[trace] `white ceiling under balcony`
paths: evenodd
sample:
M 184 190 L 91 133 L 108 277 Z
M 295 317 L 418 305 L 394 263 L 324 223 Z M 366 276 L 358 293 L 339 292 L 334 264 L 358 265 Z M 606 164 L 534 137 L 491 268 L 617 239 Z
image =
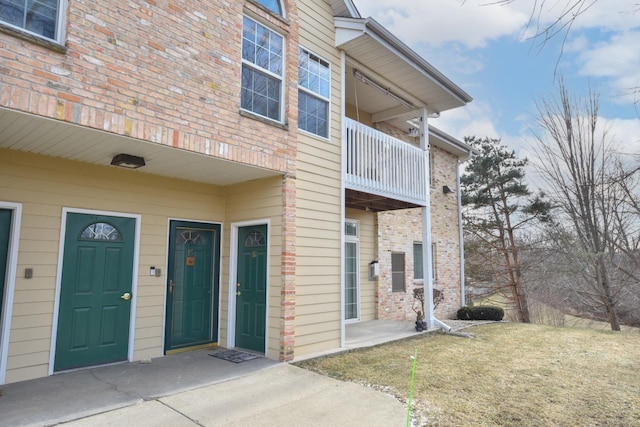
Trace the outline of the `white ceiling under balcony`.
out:
M 124 153 L 145 158 L 146 165 L 135 171 L 140 172 L 204 183 L 219 185 L 227 185 L 279 175 L 278 172 L 249 166 L 206 155 L 127 137 L 37 116 L 0 108 L 0 147 L 37 154 L 84 162 L 97 165 L 109 166 L 115 154 Z
M 463 106 L 473 100 L 470 96 L 416 53 L 372 19 L 342 18 L 336 16 L 336 46 L 345 51 L 347 58 L 347 68 L 345 77 L 346 93 L 346 102 L 372 114 L 374 121 L 392 121 L 403 123 L 420 115 L 420 110 L 425 108 L 431 113 L 438 113 Z M 364 84 L 354 78 L 353 69 L 358 70 L 379 85 L 396 96 L 390 96 L 382 91 L 371 87 L 367 89 Z M 398 96 L 413 105 L 412 109 L 397 101 Z

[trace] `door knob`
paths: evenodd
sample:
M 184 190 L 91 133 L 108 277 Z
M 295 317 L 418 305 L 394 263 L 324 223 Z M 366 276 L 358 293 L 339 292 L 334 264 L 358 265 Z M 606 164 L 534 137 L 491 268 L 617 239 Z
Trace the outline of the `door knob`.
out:
M 131 294 L 127 292 L 128 293 L 123 294 L 120 298 L 124 300 L 129 300 L 131 298 Z
M 240 290 L 239 292 L 238 290 L 236 293 L 236 296 L 240 296 L 241 294 Z
M 170 280 L 169 283 L 169 293 L 173 293 L 172 292 L 174 285 L 173 280 Z

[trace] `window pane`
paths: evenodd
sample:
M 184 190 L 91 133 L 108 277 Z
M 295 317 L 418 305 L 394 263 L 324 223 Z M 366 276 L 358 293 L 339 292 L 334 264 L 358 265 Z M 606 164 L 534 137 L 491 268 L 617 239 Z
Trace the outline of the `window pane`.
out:
M 58 15 L 58 4 L 57 0 L 32 0 L 28 1 L 20 0 L 0 1 L 0 20 L 17 27 L 22 28 L 50 39 L 55 39 L 56 33 L 56 26 Z
M 282 80 L 272 75 L 281 76 L 283 73 L 283 51 L 284 37 L 245 16 L 243 22 L 243 45 L 242 57 L 245 62 L 242 66 L 241 108 L 272 119 L 280 121 L 281 117 Z
M 120 233 L 116 228 L 109 224 L 105 223 L 99 222 L 90 225 L 83 230 L 80 237 L 81 239 L 92 240 L 99 240 L 120 241 L 121 237 Z
M 300 90 L 298 103 L 299 113 L 299 128 L 308 132 L 324 137 L 328 137 L 328 102 L 314 97 Z
M 423 264 L 423 258 L 422 243 L 414 243 L 413 247 L 414 259 L 414 279 L 424 279 Z
M 279 15 L 282 15 L 282 11 L 280 5 L 279 0 L 258 0 L 258 3 L 262 5 L 268 9 L 269 10 Z
M 330 74 L 329 69 L 329 63 L 301 48 L 299 49 L 299 75 L 305 74 L 306 76 L 304 82 L 300 81 L 300 85 L 316 93 L 325 97 L 329 97 L 329 78 Z
M 323 60 L 317 56 L 304 49 L 299 48 L 299 85 L 320 96 L 328 99 L 330 85 L 329 78 L 330 74 L 329 69 L 329 63 Z M 299 128 L 311 133 L 324 137 L 328 137 L 328 124 L 329 104 L 328 100 L 321 99 L 303 91 L 299 91 Z
M 391 261 L 392 267 L 392 292 L 400 292 L 405 291 L 405 253 L 392 253 Z
M 245 65 L 242 71 L 242 80 L 241 103 L 242 108 L 275 120 L 279 120 L 280 116 L 280 105 L 281 81 L 254 70 Z

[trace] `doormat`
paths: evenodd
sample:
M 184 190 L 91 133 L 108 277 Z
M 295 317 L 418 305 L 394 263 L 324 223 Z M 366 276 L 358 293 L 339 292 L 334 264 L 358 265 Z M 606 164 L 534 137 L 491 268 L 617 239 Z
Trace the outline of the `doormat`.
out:
M 232 362 L 236 363 L 240 363 L 260 357 L 260 356 L 253 354 L 239 351 L 235 350 L 225 350 L 209 354 L 211 356 L 215 357 Z

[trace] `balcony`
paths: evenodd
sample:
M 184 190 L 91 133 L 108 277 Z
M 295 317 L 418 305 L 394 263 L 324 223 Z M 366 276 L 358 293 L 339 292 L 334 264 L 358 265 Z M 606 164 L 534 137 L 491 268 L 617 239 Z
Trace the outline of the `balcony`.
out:
M 344 181 L 347 192 L 347 206 L 357 208 L 378 211 L 425 206 L 428 184 L 425 166 L 428 159 L 428 152 L 350 119 L 344 117 L 343 151 L 346 164 Z

